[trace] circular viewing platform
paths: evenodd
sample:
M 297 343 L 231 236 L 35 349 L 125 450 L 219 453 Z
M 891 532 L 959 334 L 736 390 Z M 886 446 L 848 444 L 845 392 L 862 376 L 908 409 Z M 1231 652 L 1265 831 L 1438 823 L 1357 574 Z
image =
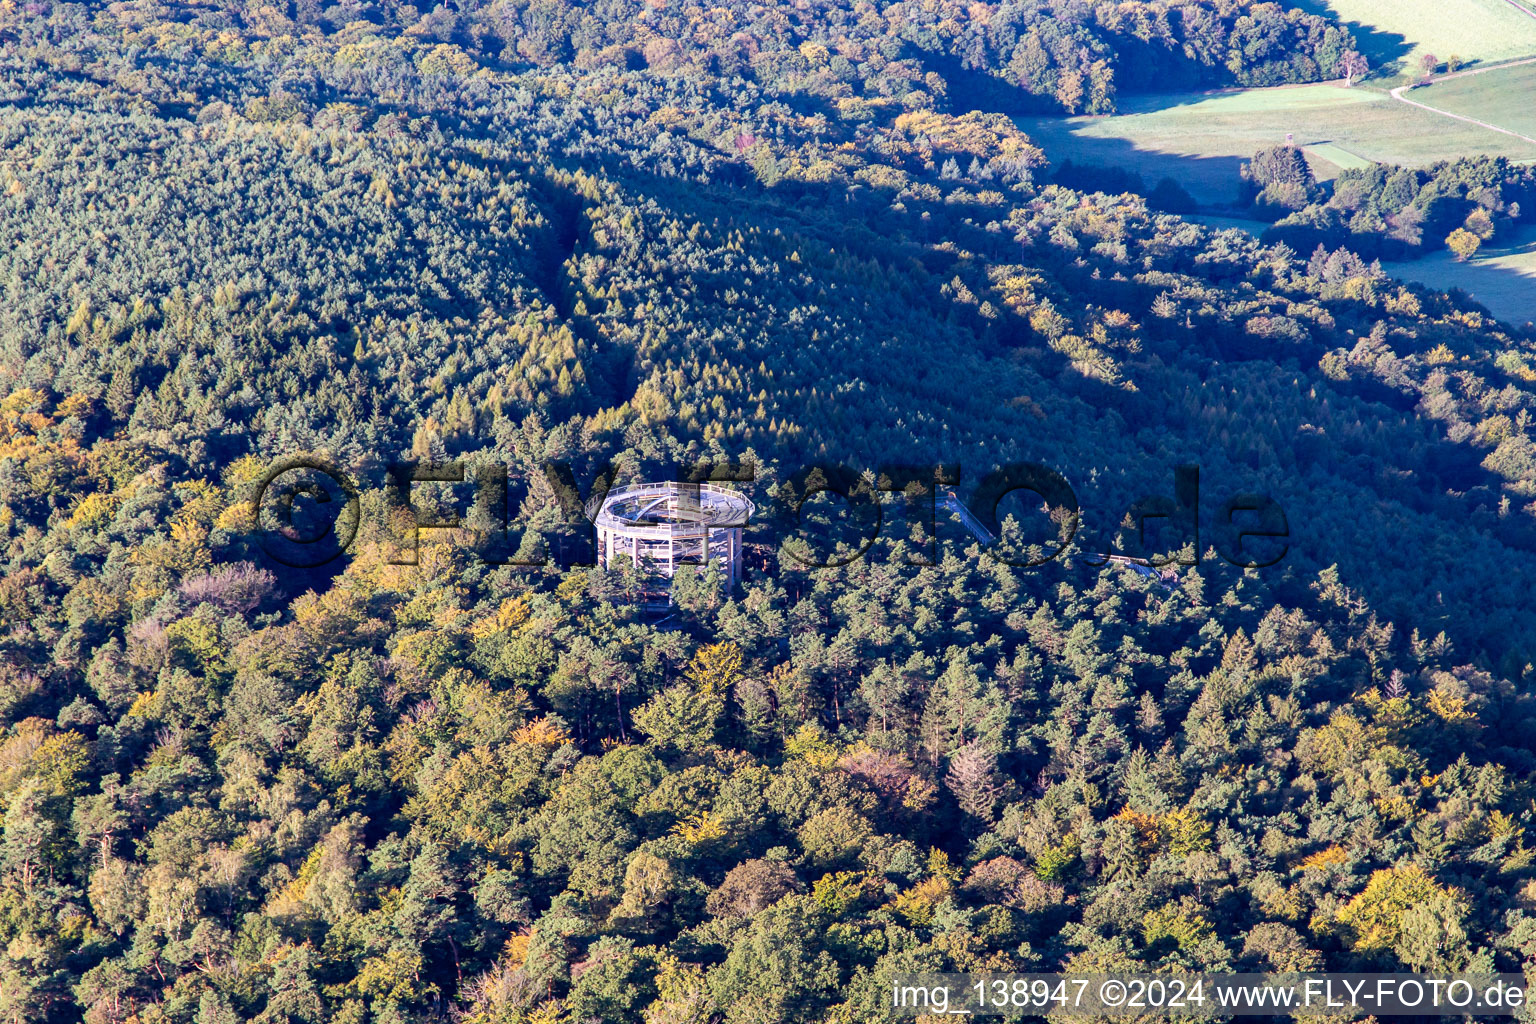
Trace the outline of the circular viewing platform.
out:
M 634 484 L 613 489 L 587 507 L 596 527 L 600 563 L 607 569 L 616 557 L 626 556 L 648 572 L 670 580 L 681 566 L 692 565 L 702 568 L 714 561 L 730 587 L 741 578 L 742 532 L 754 511 L 754 505 L 743 493 L 708 483 L 661 482 Z

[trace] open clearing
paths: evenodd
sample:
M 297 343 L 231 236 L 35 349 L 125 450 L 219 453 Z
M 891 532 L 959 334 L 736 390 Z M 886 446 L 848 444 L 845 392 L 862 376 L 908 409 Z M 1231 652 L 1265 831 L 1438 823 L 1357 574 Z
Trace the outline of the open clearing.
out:
M 1343 170 L 1362 170 L 1373 166 L 1375 162 L 1363 158 L 1346 150 L 1342 147 L 1328 143 L 1320 143 L 1303 147 L 1306 156 L 1326 161 Z
M 1309 154 L 1309 161 L 1320 179 L 1334 178 L 1347 160 L 1420 166 L 1473 153 L 1508 156 L 1520 160 L 1536 160 L 1536 145 L 1392 100 L 1386 92 L 1362 86 L 1311 85 L 1128 98 L 1122 113 L 1108 117 L 1020 118 L 1019 125 L 1057 161 L 1121 168 L 1140 172 L 1150 187 L 1165 175 L 1181 183 L 1198 202 L 1207 205 L 1231 205 L 1239 196 L 1238 168 L 1259 149 L 1284 143 L 1288 132 Z M 1498 79 L 1502 70 L 1469 79 Z M 1442 86 L 1414 92 L 1426 98 Z
M 1518 324 L 1536 320 L 1536 230 L 1526 229 L 1509 244 L 1498 239 L 1468 262 L 1459 262 L 1448 251 L 1440 251 L 1416 261 L 1383 263 L 1383 269 L 1392 276 L 1419 282 L 1436 289 L 1460 288 L 1502 320 Z
M 1415 90 L 1410 95 L 1419 102 L 1455 114 L 1472 117 L 1536 138 L 1536 69 L 1536 63 L 1491 70 L 1484 73 L 1440 81 L 1429 87 Z
M 1376 68 L 1417 73 L 1421 55 L 1432 52 L 1443 60 L 1455 54 L 1465 62 L 1492 62 L 1536 54 L 1536 20 L 1505 0 L 1311 0 L 1302 5 L 1320 13 L 1330 11 L 1354 32 L 1363 51 Z
M 1174 179 L 1207 209 L 1233 205 L 1240 196 L 1239 166 L 1261 148 L 1285 143 L 1290 134 L 1321 181 L 1375 163 L 1420 166 L 1474 154 L 1500 155 L 1521 161 L 1536 161 L 1536 143 L 1504 134 L 1489 125 L 1536 139 L 1536 67 L 1536 63 L 1490 69 L 1441 80 L 1426 88 L 1402 88 L 1403 103 L 1382 87 L 1329 84 L 1127 98 L 1121 113 L 1113 116 L 1021 119 L 1019 123 L 1055 160 L 1137 171 L 1149 187 L 1165 176 Z M 1432 51 L 1442 59 L 1454 55 L 1470 66 L 1536 56 L 1536 0 L 1301 0 L 1314 9 L 1328 8 L 1352 27 L 1379 70 L 1394 61 L 1415 70 L 1419 54 Z M 1388 274 L 1437 289 L 1460 288 L 1503 320 L 1519 324 L 1536 320 L 1536 228 L 1510 240 L 1503 240 L 1464 263 L 1443 250 L 1420 260 L 1383 264 Z M 1235 227 L 1261 235 L 1267 224 L 1208 215 L 1194 218 L 1219 228 Z

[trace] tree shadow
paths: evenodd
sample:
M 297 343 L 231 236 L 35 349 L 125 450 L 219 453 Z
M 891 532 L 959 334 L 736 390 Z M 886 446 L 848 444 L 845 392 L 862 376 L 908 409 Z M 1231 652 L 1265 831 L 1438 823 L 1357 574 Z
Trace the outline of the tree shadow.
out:
M 1401 62 L 1414 49 L 1414 45 L 1405 36 L 1356 21 L 1341 19 L 1325 0 L 1294 0 L 1294 6 L 1306 12 L 1333 20 L 1352 34 L 1355 38 L 1358 50 L 1369 60 L 1373 72 L 1401 73 Z
M 1389 615 L 1402 614 L 1405 588 L 1423 583 L 1421 544 L 1438 532 L 1481 557 L 1505 557 L 1519 566 L 1536 547 L 1536 531 L 1497 510 L 1504 482 L 1480 463 L 1480 453 L 1429 431 L 1405 394 L 1358 381 L 1334 382 L 1313 371 L 1324 351 L 1352 341 L 1324 332 L 1296 344 L 1277 344 L 1247 333 L 1243 321 L 1210 317 L 1186 323 L 1147 321 L 1147 360 L 1137 366 L 1139 391 L 1129 392 L 1088 377 L 1031 336 L 1011 337 L 917 300 L 908 315 L 924 328 L 911 334 L 884 321 L 861 322 L 865 346 L 822 355 L 818 349 L 780 358 L 785 372 L 853 374 L 881 393 L 894 388 L 928 427 L 905 434 L 867 422 L 882 407 L 850 397 L 834 414 L 807 400 L 792 417 L 820 433 L 821 449 L 834 459 L 924 462 L 962 454 L 968 468 L 1001 461 L 1011 436 L 1027 436 L 1031 456 L 1066 473 L 1092 518 L 1081 535 L 1084 545 L 1097 540 L 1136 495 L 1167 492 L 1174 459 L 1199 463 L 1212 509 L 1233 492 L 1263 490 L 1294 515 L 1295 549 L 1283 571 L 1305 579 L 1335 562 L 1351 584 Z M 612 172 L 682 220 L 761 228 L 798 252 L 831 251 L 865 266 L 871 286 L 895 296 L 936 291 L 969 260 L 1022 263 L 1045 274 L 1049 289 L 1118 309 L 1147 310 L 1163 285 L 1094 274 L 1095 264 L 1042 238 L 1020 249 L 1017 239 L 913 199 L 890 206 L 894 193 L 834 183 L 785 180 L 767 189 L 743 169 L 739 182 L 703 184 L 618 166 Z M 1444 628 L 1464 651 L 1517 634 L 1524 612 L 1509 611 L 1487 625 L 1457 620 L 1455 604 L 1480 586 L 1474 572 L 1434 576 L 1446 599 L 1418 622 L 1427 635 Z M 1261 463 L 1244 445 L 1243 382 L 1277 374 L 1295 375 L 1312 397 L 1254 412 L 1276 421 L 1278 464 Z M 1353 421 L 1393 435 L 1390 461 L 1353 450 L 1343 437 L 1308 429 L 1322 403 L 1354 410 Z M 998 393 L 984 376 L 1007 373 L 1011 388 L 1041 398 L 1047 389 L 1061 399 L 1036 421 L 981 408 L 972 398 Z M 947 350 L 976 353 L 938 374 L 891 373 L 889 366 Z M 1075 410 L 1114 410 L 1109 433 L 1080 433 Z M 805 457 L 801 439 L 759 446 L 769 461 Z M 1243 280 L 1246 269 L 1237 261 L 1228 276 L 1203 271 L 1215 285 Z M 819 299 L 833 305 L 864 293 L 841 286 Z M 1179 398 L 1196 377 L 1211 382 L 1192 403 Z M 1214 440 L 1208 429 L 1213 420 L 1227 423 L 1234 441 Z M 701 265 L 688 272 L 707 282 L 713 270 Z M 1031 352 L 1027 374 L 1011 369 Z M 919 348 L 910 342 L 927 331 L 934 335 Z M 1340 516 L 1343 509 L 1362 510 L 1358 520 Z M 712 303 L 708 289 L 700 287 L 697 301 Z M 1215 562 L 1201 572 L 1226 572 Z M 973 328 L 974 343 L 959 336 Z
M 1529 332 L 1536 323 L 1536 226 L 1527 226 L 1509 236 L 1496 238 L 1469 261 L 1459 261 L 1446 251 L 1433 252 L 1420 259 L 1383 263 L 1383 269 L 1391 276 L 1436 290 L 1453 293 L 1465 303 L 1482 308 L 1495 318 L 1516 329 Z M 1499 262 L 1514 257 L 1525 257 L 1525 271 L 1507 262 Z
M 1090 135 L 1087 130 L 1093 118 L 1017 118 L 1020 128 L 1060 166 L 1069 161 L 1079 175 L 1095 169 L 1115 175 L 1138 174 L 1148 190 L 1166 178 L 1174 180 L 1202 207 L 1230 208 L 1240 202 L 1242 191 L 1240 168 L 1252 154 L 1225 156 L 1206 156 L 1142 148 L 1128 138 Z

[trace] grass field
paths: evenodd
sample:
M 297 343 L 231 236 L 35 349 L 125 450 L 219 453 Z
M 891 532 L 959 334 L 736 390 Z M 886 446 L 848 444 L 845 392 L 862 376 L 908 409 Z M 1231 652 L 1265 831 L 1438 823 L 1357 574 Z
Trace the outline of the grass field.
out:
M 1260 148 L 1285 143 L 1286 133 L 1293 133 L 1320 179 L 1330 179 L 1353 161 L 1421 165 L 1474 153 L 1504 155 L 1523 160 L 1536 159 L 1536 147 L 1505 135 L 1399 103 L 1381 90 L 1359 86 L 1314 85 L 1224 92 L 1129 98 L 1121 114 L 1105 117 L 1020 119 L 1020 126 L 1059 163 L 1069 158 L 1075 163 L 1124 168 L 1140 172 L 1150 186 L 1166 175 L 1180 182 L 1203 205 L 1223 205 L 1235 201 L 1239 190 L 1238 166 Z M 1414 94 L 1427 96 L 1441 86 Z M 1500 72 L 1473 78 L 1497 78 Z
M 1454 54 L 1469 62 L 1491 62 L 1536 54 L 1536 19 L 1526 16 L 1504 0 L 1303 0 L 1302 6 L 1318 12 L 1330 11 L 1354 32 L 1364 52 L 1378 69 L 1388 70 L 1394 67 L 1416 73 L 1421 55 L 1430 51 L 1443 60 Z
M 1373 166 L 1375 162 L 1361 157 L 1339 146 L 1327 142 L 1304 146 L 1304 153 L 1310 158 L 1319 159 L 1331 163 L 1342 170 L 1361 170 Z
M 1439 289 L 1460 288 L 1501 319 L 1518 324 L 1536 320 L 1536 229 L 1527 229 L 1510 244 L 1502 244 L 1498 241 L 1468 262 L 1459 262 L 1448 252 L 1442 251 L 1416 261 L 1382 264 L 1388 274 Z
M 1536 138 L 1536 70 L 1536 63 L 1443 81 L 1427 88 L 1413 90 L 1410 96 L 1419 102 L 1454 113 L 1473 117 Z

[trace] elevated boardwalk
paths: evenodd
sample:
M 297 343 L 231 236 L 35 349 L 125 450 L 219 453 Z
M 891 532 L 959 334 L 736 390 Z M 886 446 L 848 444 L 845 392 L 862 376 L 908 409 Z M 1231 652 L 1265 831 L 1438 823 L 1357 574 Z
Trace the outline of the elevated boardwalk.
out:
M 958 518 L 965 527 L 982 546 L 988 546 L 994 542 L 995 537 L 971 512 L 958 497 L 954 491 L 946 491 L 941 494 L 941 504 Z
M 954 515 L 982 547 L 990 546 L 997 539 L 959 498 L 955 492 L 951 490 L 939 493 L 939 504 Z M 1098 557 L 1107 562 L 1123 565 L 1141 576 L 1155 580 L 1164 591 L 1171 592 L 1175 589 L 1178 579 L 1176 571 L 1170 567 L 1156 569 L 1142 561 L 1124 555 L 1106 554 Z

